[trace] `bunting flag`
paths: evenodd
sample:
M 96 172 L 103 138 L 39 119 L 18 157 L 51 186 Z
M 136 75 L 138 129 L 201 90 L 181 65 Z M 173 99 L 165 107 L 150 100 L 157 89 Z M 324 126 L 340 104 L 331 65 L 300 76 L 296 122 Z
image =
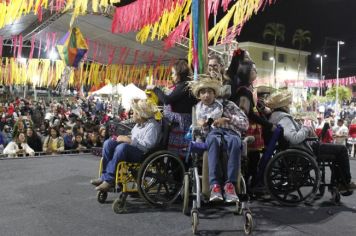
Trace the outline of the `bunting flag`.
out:
M 209 43 L 213 39 L 214 45 L 216 45 L 219 39 L 224 40 L 228 36 L 227 32 L 231 19 L 233 20 L 233 28 L 229 31 L 236 33 L 240 32 L 240 30 L 236 30 L 236 28 L 241 28 L 244 24 L 252 15 L 257 13 L 261 9 L 262 9 L 267 5 L 273 4 L 277 0 L 238 0 L 227 12 L 227 14 L 209 31 L 208 38 Z M 230 1 L 223 1 L 223 7 L 227 7 Z
M 165 37 L 169 35 L 175 28 L 175 27 L 187 17 L 191 6 L 192 0 L 184 0 L 182 1 L 176 1 L 174 6 L 169 10 L 165 10 L 163 14 L 158 21 L 152 24 L 144 26 L 137 34 L 136 37 L 137 41 L 143 43 L 147 41 L 151 34 L 151 40 L 158 39 L 160 40 Z
M 35 46 L 35 36 L 37 35 L 33 35 L 31 38 L 31 46 L 30 50 L 29 59 L 32 59 L 33 57 L 34 50 Z
M 79 29 L 74 27 L 69 31 L 66 34 L 59 42 L 57 46 L 57 49 L 61 58 L 61 59 L 65 61 L 66 65 L 74 67 L 78 67 L 79 63 L 86 53 L 88 49 L 88 47 L 84 38 Z
M 72 10 L 73 12 L 71 23 L 73 23 L 74 19 L 80 15 L 83 15 L 87 13 L 87 9 L 90 3 L 94 13 L 100 12 L 101 8 L 106 8 L 110 5 L 120 2 L 122 0 L 91 0 L 93 1 L 85 0 L 25 0 L 14 0 L 8 1 L 0 0 L 0 29 L 7 25 L 12 24 L 23 16 L 31 13 L 35 14 L 40 22 L 42 21 L 43 12 L 44 8 L 46 10 L 54 11 L 57 13 L 64 12 Z
M 122 7 L 117 7 L 113 18 L 112 25 L 112 32 L 115 33 L 128 33 L 128 32 L 141 30 L 144 26 L 151 25 L 158 21 L 162 16 L 165 11 L 171 11 L 176 4 L 181 5 L 187 0 L 137 0 L 132 3 Z
M 165 49 L 168 49 L 172 47 L 177 43 L 181 42 L 182 38 L 188 34 L 190 26 L 191 18 L 190 14 L 188 17 L 175 28 L 164 41 L 165 45 Z
M 307 80 L 285 80 L 284 82 L 285 86 L 302 87 L 329 87 L 336 86 L 337 82 L 337 79 L 328 79 L 326 80 L 319 81 Z M 339 85 L 344 86 L 349 86 L 355 84 L 356 84 L 356 76 L 350 76 L 352 77 L 339 78 Z

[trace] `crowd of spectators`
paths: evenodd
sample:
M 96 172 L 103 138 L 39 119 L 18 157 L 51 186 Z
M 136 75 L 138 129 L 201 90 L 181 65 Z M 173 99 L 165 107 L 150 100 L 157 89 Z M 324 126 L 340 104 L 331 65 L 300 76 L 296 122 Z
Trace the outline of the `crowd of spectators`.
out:
M 6 103 L 0 103 L 0 154 L 11 157 L 39 155 L 42 154 L 53 154 L 73 152 L 82 152 L 90 149 L 94 147 L 101 147 L 107 136 L 108 138 L 106 125 L 110 119 L 120 121 L 129 119 L 129 114 L 124 109 L 120 109 L 114 116 L 111 112 L 111 106 L 109 102 L 104 102 L 98 99 L 90 98 L 86 99 L 77 97 L 60 101 L 53 100 L 48 103 L 42 100 L 36 101 L 29 99 L 23 99 L 17 98 L 13 101 Z

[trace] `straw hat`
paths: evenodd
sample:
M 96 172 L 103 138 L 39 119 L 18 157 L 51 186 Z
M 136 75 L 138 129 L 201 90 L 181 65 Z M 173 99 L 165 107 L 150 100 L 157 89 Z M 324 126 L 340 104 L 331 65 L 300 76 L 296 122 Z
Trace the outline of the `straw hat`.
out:
M 286 90 L 282 90 L 284 91 L 278 91 L 272 94 L 268 97 L 266 102 L 266 106 L 272 109 L 273 109 L 291 106 L 290 105 L 292 104 L 292 93 Z
M 154 104 L 150 102 L 145 99 L 141 99 L 143 100 L 137 100 L 132 102 L 131 108 L 141 117 L 147 119 L 155 117 L 156 113 L 159 111 L 158 107 Z
M 255 88 L 257 92 L 257 94 L 271 94 L 276 91 L 276 89 L 272 87 L 268 86 L 266 86 L 262 85 L 262 86 L 255 87 Z
M 219 96 L 221 91 L 222 84 L 221 81 L 214 79 L 207 75 L 199 75 L 198 80 L 192 81 L 189 82 L 189 87 L 192 92 L 193 95 L 198 98 L 199 96 L 199 92 L 201 89 L 208 88 L 214 90 L 216 96 Z

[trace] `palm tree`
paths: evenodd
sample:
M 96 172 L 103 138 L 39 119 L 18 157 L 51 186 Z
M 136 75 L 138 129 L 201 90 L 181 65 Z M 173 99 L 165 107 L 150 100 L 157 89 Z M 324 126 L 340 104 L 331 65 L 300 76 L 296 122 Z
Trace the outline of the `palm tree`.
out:
M 273 73 L 274 77 L 274 84 L 276 87 L 276 71 L 277 55 L 276 48 L 278 39 L 280 41 L 284 41 L 285 37 L 284 38 L 285 32 L 285 25 L 278 23 L 269 23 L 267 24 L 266 25 L 263 34 L 263 38 L 270 37 L 274 38 L 273 39 L 274 51 L 273 56 L 274 54 L 274 69 Z
M 298 28 L 295 32 L 293 37 L 292 44 L 295 45 L 298 43 L 299 46 L 298 51 L 299 49 L 298 58 L 298 75 L 297 79 L 299 79 L 300 67 L 300 60 L 301 50 L 306 44 L 310 44 L 311 42 L 311 32 L 307 30 L 299 29 Z

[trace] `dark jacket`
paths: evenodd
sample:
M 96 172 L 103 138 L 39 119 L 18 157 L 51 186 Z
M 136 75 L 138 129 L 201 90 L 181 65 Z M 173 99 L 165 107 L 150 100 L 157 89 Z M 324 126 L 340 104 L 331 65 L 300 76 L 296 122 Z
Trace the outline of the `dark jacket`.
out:
M 156 87 L 154 90 L 155 94 L 159 97 L 159 102 L 164 104 L 167 105 L 171 105 L 172 111 L 178 113 L 187 113 L 191 114 L 192 110 L 192 107 L 196 104 L 196 100 L 190 92 L 188 85 L 186 81 L 182 81 L 177 83 L 175 89 L 168 95 L 164 94 L 164 92 L 160 89 Z
M 255 108 L 256 104 L 254 104 L 254 101 L 252 92 L 248 88 L 243 86 L 237 89 L 236 98 L 236 99 L 234 102 L 238 105 L 239 105 L 241 96 L 242 97 L 247 97 L 250 103 L 250 109 L 247 115 L 249 119 L 249 120 L 261 125 L 262 127 L 268 129 L 266 130 L 270 130 L 272 128 L 273 124 L 268 121 L 267 119 L 262 116 L 257 115 L 254 111 L 254 106 Z
M 27 144 L 36 152 L 42 152 L 42 147 L 43 147 L 40 137 L 36 135 L 31 136 L 33 137 L 27 137 Z

